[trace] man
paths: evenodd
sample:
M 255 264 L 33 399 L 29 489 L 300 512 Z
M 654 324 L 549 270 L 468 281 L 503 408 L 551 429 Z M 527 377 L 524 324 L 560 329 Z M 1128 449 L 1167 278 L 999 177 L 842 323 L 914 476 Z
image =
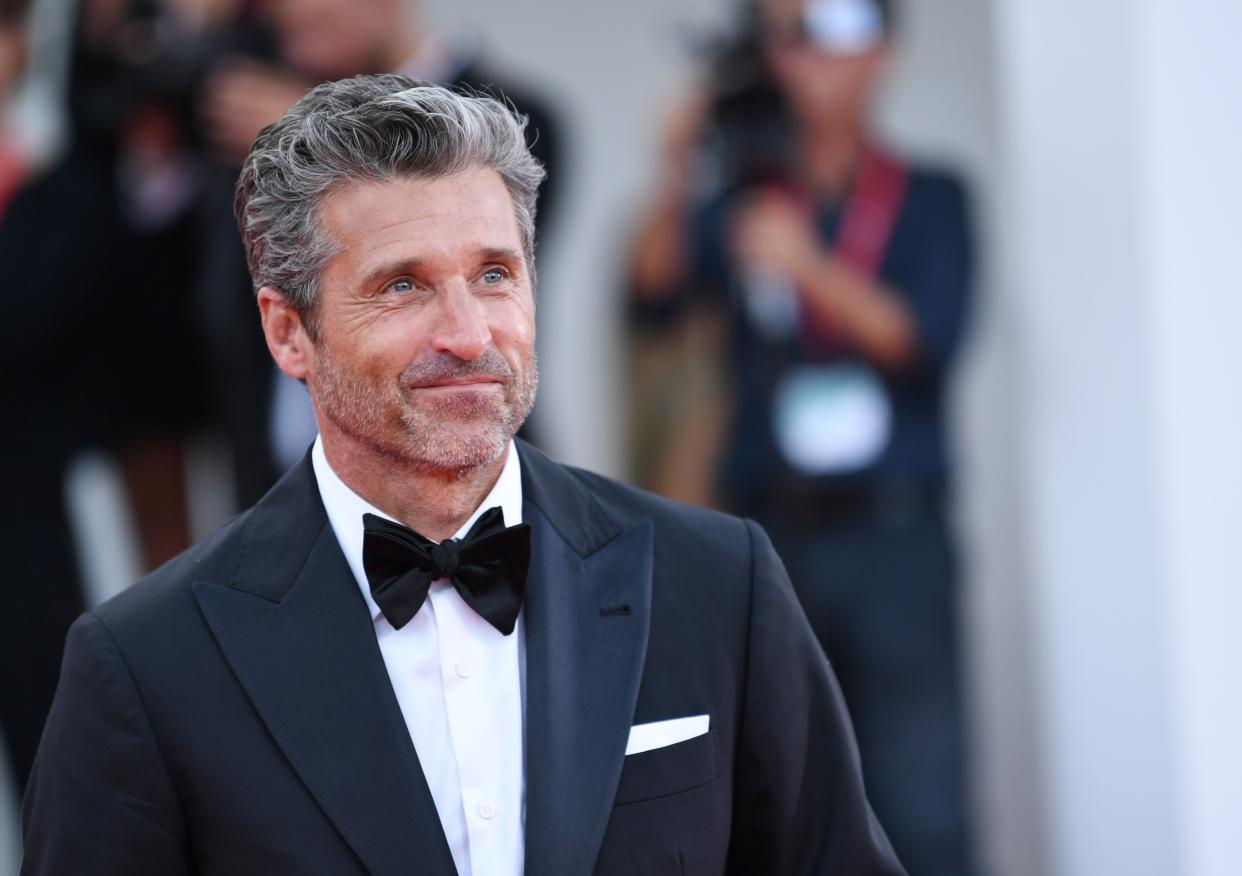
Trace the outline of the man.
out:
M 238 184 L 237 209 L 270 350 L 282 371 L 307 383 L 321 431 L 310 454 L 260 502 L 208 540 L 76 623 L 24 810 L 25 874 L 265 874 L 902 873 L 865 799 L 849 723 L 833 679 L 767 539 L 754 524 L 666 502 L 550 460 L 513 437 L 535 398 L 533 227 L 540 168 L 523 142 L 521 122 L 500 103 L 384 74 L 318 86 L 254 143 Z
M 955 554 L 947 519 L 953 479 L 945 427 L 948 386 L 967 315 L 972 273 L 971 231 L 964 186 L 950 174 L 910 165 L 878 145 L 870 114 L 891 52 L 894 12 L 889 0 L 760 0 L 752 31 L 755 90 L 721 97 L 699 127 L 713 129 L 717 172 L 697 175 L 725 182 L 711 191 L 695 191 L 691 148 L 697 139 L 683 115 L 670 139 L 672 153 L 639 236 L 631 271 L 640 316 L 666 333 L 698 293 L 716 305 L 731 326 L 727 375 L 735 410 L 722 452 L 699 448 L 686 455 L 722 460 L 716 476 L 728 509 L 762 522 L 786 563 L 794 588 L 838 675 L 855 724 L 870 798 L 904 864 L 921 876 L 963 876 L 972 872 L 964 762 L 962 686 L 957 656 Z

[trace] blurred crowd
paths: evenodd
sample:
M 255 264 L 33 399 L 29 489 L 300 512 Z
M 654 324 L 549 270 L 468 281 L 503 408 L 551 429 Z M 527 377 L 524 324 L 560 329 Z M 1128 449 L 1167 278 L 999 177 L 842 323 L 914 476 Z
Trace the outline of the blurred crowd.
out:
M 627 277 L 632 477 L 647 488 L 757 518 L 773 536 L 810 621 L 836 669 L 855 722 L 870 796 L 901 857 L 913 874 L 969 874 L 971 862 L 956 606 L 956 552 L 948 523 L 954 478 L 945 431 L 945 393 L 969 313 L 973 257 L 968 195 L 960 179 L 890 150 L 874 133 L 870 111 L 893 50 L 900 17 L 891 0 L 759 0 L 740 4 L 736 24 L 711 45 L 698 78 L 668 112 L 659 171 L 632 235 Z M 231 205 L 236 169 L 254 137 L 318 81 L 387 70 L 502 95 L 529 117 L 528 139 L 549 173 L 540 204 L 541 230 L 558 210 L 564 131 L 552 109 L 487 68 L 475 46 L 453 43 L 422 27 L 417 4 L 400 0 L 0 0 L 0 92 L 10 94 L 26 65 L 30 11 L 68 18 L 63 106 L 70 135 L 56 154 L 26 154 L 16 133 L 0 129 L 0 289 L 5 305 L 0 381 L 7 425 L 0 433 L 0 466 L 11 501 L 0 506 L 9 572 L 0 592 L 0 717 L 19 782 L 27 775 L 54 686 L 66 627 L 85 606 L 63 484 L 70 461 L 87 447 L 106 450 L 121 469 L 148 568 L 187 547 L 186 445 L 189 436 L 208 431 L 228 441 L 235 506 L 252 504 L 314 438 L 314 422 L 302 387 L 276 374 L 263 342 Z

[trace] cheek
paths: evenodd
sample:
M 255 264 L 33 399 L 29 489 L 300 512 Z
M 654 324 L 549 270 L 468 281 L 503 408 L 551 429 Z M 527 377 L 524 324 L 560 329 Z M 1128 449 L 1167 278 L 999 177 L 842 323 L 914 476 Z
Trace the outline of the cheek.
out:
M 339 342 L 333 346 L 333 360 L 337 367 L 347 369 L 357 377 L 369 383 L 382 383 L 401 373 L 416 356 L 417 346 L 412 340 L 414 336 L 409 328 L 394 320 L 380 325 L 373 325 L 364 331 L 352 333 L 347 342 Z
M 532 300 L 525 300 L 512 300 L 498 303 L 490 318 L 490 331 L 498 346 L 533 346 L 535 333 L 534 308 Z

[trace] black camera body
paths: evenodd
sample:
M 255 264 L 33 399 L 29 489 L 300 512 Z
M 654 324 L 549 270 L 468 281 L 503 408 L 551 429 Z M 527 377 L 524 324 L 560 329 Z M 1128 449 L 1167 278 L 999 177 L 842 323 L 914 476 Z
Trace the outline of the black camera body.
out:
M 783 184 L 792 180 L 796 159 L 795 125 L 784 95 L 765 65 L 757 40 L 746 39 L 718 50 L 712 68 L 715 93 L 709 112 L 703 147 L 710 163 L 712 175 L 727 187 L 741 189 Z

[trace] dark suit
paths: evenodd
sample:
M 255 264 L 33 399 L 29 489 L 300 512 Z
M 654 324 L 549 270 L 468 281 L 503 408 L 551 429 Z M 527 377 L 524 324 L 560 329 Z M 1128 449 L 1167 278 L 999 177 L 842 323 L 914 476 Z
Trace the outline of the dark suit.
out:
M 901 874 L 866 802 L 850 726 L 837 686 L 765 535 L 751 523 L 673 504 L 557 463 L 521 444 L 525 518 L 534 529 L 526 606 L 526 872 L 530 874 Z M 325 515 L 308 459 L 285 476 L 260 503 L 209 539 L 74 624 L 60 683 L 24 806 L 25 874 L 453 873 L 452 859 L 382 659 L 368 612 Z M 626 758 L 630 725 L 706 713 L 712 717 L 706 736 Z

